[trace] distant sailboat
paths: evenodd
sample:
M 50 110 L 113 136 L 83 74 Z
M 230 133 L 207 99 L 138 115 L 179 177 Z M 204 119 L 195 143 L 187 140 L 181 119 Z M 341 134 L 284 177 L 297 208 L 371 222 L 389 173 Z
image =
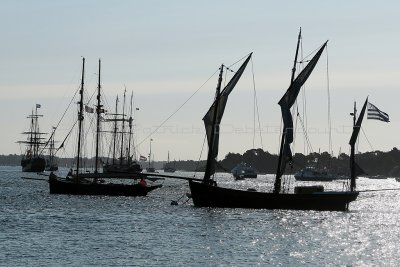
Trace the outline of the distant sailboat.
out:
M 151 173 L 157 172 L 156 171 L 153 165 L 152 164 L 152 157 L 151 142 L 153 141 L 152 137 L 149 142 L 149 164 L 147 168 L 146 167 L 146 172 Z
M 100 128 L 100 115 L 104 112 L 103 107 L 100 101 L 101 97 L 100 92 L 100 59 L 99 62 L 99 76 L 96 111 L 97 115 L 95 148 L 96 153 L 95 160 L 95 166 L 94 173 L 81 173 L 81 147 L 83 135 L 83 125 L 82 123 L 84 119 L 83 98 L 84 84 L 84 75 L 85 59 L 83 58 L 81 86 L 79 92 L 80 96 L 78 118 L 78 131 L 77 154 L 76 169 L 74 173 L 71 169 L 66 178 L 57 177 L 52 171 L 49 176 L 49 186 L 51 195 L 52 194 L 94 195 L 123 196 L 146 196 L 148 192 L 160 187 L 161 185 L 148 186 L 143 177 L 139 183 L 128 184 L 122 183 L 105 183 L 104 179 L 108 178 L 129 179 L 137 180 L 138 176 L 133 177 L 129 174 L 121 174 L 115 175 L 99 173 L 99 150 Z
M 43 172 L 46 165 L 46 161 L 44 157 L 40 154 L 40 150 L 42 146 L 46 143 L 42 141 L 45 139 L 42 137 L 45 133 L 40 132 L 38 118 L 43 117 L 43 115 L 39 115 L 37 111 L 41 106 L 40 104 L 36 104 L 35 112 L 32 111 L 32 114 L 27 117 L 30 121 L 30 127 L 29 131 L 21 133 L 29 136 L 26 141 L 19 141 L 16 143 L 26 144 L 26 150 L 21 161 L 22 171 L 25 172 Z
M 53 131 L 50 138 L 48 142 L 49 148 L 48 146 L 49 154 L 49 155 L 47 159 L 46 160 L 46 165 L 45 170 L 48 171 L 57 171 L 58 169 L 58 163 L 55 156 L 55 151 L 56 151 L 55 147 L 55 143 L 54 139 L 55 131 L 56 128 L 53 128 Z
M 170 161 L 169 152 L 168 150 L 168 157 L 167 162 L 164 166 L 163 170 L 165 171 L 163 172 L 174 173 L 176 170 L 176 165 L 174 160 L 174 164 L 173 165 Z
M 221 121 L 229 93 L 231 92 L 240 78 L 251 56 L 249 56 L 222 91 L 220 91 L 223 74 L 224 65 L 221 66 L 219 78 L 214 102 L 203 119 L 205 123 L 207 133 L 209 149 L 205 174 L 202 182 L 193 180 L 189 180 L 189 184 L 194 205 L 204 207 L 245 208 L 274 209 L 313 210 L 325 210 L 329 211 L 342 210 L 347 210 L 349 203 L 355 200 L 359 193 L 355 190 L 356 184 L 356 177 L 354 157 L 354 147 L 361 125 L 365 110 L 365 103 L 358 119 L 353 128 L 353 133 L 350 142 L 352 154 L 350 158 L 351 172 L 351 182 L 349 191 L 334 191 L 324 192 L 322 186 L 306 187 L 296 187 L 294 193 L 284 192 L 281 187 L 281 178 L 284 172 L 286 164 L 291 158 L 290 144 L 293 142 L 293 123 L 290 109 L 294 103 L 301 88 L 308 78 L 316 65 L 327 43 L 322 46 L 295 80 L 295 66 L 293 69 L 291 83 L 285 94 L 279 102 L 281 109 L 284 123 L 277 170 L 273 192 L 258 192 L 254 190 L 241 190 L 221 187 L 217 185 L 216 181 L 211 178 L 215 171 L 215 167 L 216 157 L 218 153 L 219 133 L 219 125 Z M 296 51 L 295 63 L 296 65 L 299 42 Z M 354 112 L 354 121 L 356 116 Z

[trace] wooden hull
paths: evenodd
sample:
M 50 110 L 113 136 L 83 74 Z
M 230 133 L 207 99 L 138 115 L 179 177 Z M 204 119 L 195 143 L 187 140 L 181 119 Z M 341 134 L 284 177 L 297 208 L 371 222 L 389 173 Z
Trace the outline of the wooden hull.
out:
M 45 170 L 46 162 L 44 158 L 38 157 L 36 158 L 26 159 L 22 159 L 21 161 L 22 171 L 25 172 L 42 172 Z
M 150 186 L 143 186 L 139 184 L 124 184 L 102 183 L 94 183 L 86 181 L 79 182 L 75 182 L 71 179 L 63 179 L 56 177 L 49 177 L 49 182 L 50 194 L 60 194 L 83 195 L 96 195 L 119 196 L 146 196 L 148 192 L 160 187 L 162 185 Z
M 194 205 L 200 207 L 242 208 L 263 209 L 276 209 L 299 210 L 341 211 L 346 211 L 350 202 L 356 200 L 359 192 L 322 192 L 306 194 L 278 194 L 262 192 L 240 190 L 208 185 L 201 182 L 189 181 L 189 184 Z

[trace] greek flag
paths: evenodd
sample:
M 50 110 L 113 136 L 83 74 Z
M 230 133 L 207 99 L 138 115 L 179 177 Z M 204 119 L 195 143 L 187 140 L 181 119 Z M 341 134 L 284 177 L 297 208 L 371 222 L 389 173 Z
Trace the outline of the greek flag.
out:
M 381 120 L 379 121 L 389 122 L 389 115 L 386 113 L 380 110 L 374 105 L 370 103 L 368 103 L 368 119 Z

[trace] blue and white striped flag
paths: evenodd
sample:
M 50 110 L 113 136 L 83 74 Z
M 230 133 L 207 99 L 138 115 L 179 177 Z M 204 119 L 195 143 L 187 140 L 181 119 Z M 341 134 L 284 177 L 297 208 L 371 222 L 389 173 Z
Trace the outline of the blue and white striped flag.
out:
M 368 103 L 368 117 L 366 118 L 370 119 L 381 120 L 379 121 L 389 122 L 389 115 L 386 113 L 380 110 L 374 105 L 370 103 Z

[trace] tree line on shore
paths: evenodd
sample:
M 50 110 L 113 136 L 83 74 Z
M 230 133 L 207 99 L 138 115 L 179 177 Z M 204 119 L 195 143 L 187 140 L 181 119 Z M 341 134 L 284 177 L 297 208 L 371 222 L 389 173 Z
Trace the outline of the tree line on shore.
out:
M 260 149 L 252 149 L 248 150 L 242 154 L 238 153 L 228 153 L 222 160 L 218 161 L 217 168 L 217 172 L 230 172 L 237 164 L 244 163 L 253 167 L 260 173 L 266 173 L 271 174 L 276 173 L 278 159 L 278 155 L 270 153 L 259 148 Z M 374 151 L 356 154 L 356 160 L 359 166 L 364 170 L 367 175 L 382 175 L 392 177 L 400 177 L 400 151 L 395 147 L 390 151 L 386 152 L 378 151 Z M 293 157 L 293 164 L 287 166 L 286 173 L 293 173 L 307 166 L 312 165 L 321 169 L 328 169 L 334 173 L 341 174 L 349 174 L 349 155 L 342 153 L 336 157 L 332 157 L 328 152 L 316 153 L 315 152 L 308 155 L 304 155 L 300 153 L 296 153 Z M 175 162 L 176 169 L 184 171 L 203 171 L 205 166 L 205 161 L 181 160 Z M 22 155 L 11 154 L 9 155 L 0 155 L 0 165 L 7 166 L 16 166 L 20 165 Z M 72 167 L 75 161 L 73 158 L 58 158 L 59 166 Z M 154 162 L 155 169 L 162 169 L 165 161 Z M 141 162 L 143 167 L 146 167 L 147 162 Z M 88 159 L 88 165 L 95 160 Z

